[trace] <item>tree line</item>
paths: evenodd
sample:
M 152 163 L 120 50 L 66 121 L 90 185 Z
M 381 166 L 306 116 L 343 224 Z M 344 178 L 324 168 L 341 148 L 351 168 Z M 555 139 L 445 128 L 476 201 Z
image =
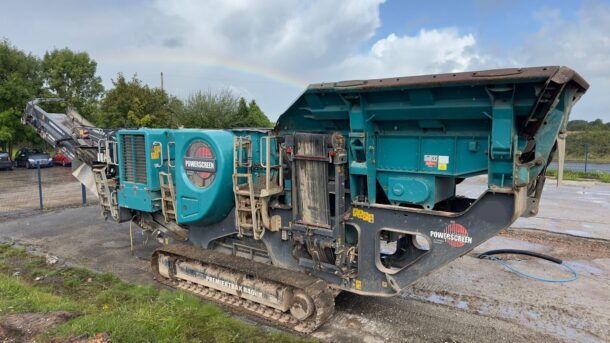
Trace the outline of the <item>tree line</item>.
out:
M 64 102 L 43 104 L 44 109 L 51 112 L 62 112 L 69 108 L 73 108 L 97 126 L 106 128 L 163 127 L 175 128 L 179 127 L 196 128 L 272 127 L 273 124 L 253 99 L 249 102 L 227 89 L 197 91 L 184 100 L 170 94 L 162 89 L 146 85 L 135 75 L 129 78 L 119 72 L 112 82 L 112 88 L 105 90 L 101 77 L 97 75 L 97 63 L 85 52 L 73 51 L 67 48 L 47 51 L 42 58 L 20 50 L 5 39 L 0 41 L 0 148 L 9 149 L 16 145 L 39 145 L 43 142 L 32 129 L 21 124 L 20 119 L 27 101 L 37 98 L 60 97 Z
M 569 160 L 584 160 L 585 152 L 586 148 L 588 151 L 588 159 L 594 161 L 610 163 L 610 122 L 604 123 L 600 118 L 592 121 L 580 120 L 575 120 L 569 121 L 567 126 L 568 132 L 566 140 L 566 158 Z
M 572 120 L 568 122 L 567 127 L 567 131 L 580 131 L 599 130 L 603 130 L 610 131 L 610 122 L 605 123 L 600 119 L 596 119 L 592 121 L 580 120 Z

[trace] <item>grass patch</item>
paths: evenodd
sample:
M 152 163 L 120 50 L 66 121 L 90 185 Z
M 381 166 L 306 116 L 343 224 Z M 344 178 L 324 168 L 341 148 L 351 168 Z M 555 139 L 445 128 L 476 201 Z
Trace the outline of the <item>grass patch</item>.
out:
M 44 258 L 31 255 L 22 249 L 13 247 L 6 244 L 0 244 L 0 316 L 17 313 L 63 310 L 76 312 L 82 315 L 72 319 L 44 334 L 36 340 L 43 342 L 87 334 L 91 337 L 100 332 L 108 333 L 113 342 L 302 342 L 300 338 L 282 333 L 266 332 L 257 327 L 231 318 L 215 305 L 203 303 L 199 298 L 181 291 L 171 291 L 125 283 L 110 274 L 98 274 L 85 269 L 47 266 Z M 42 275 L 41 281 L 34 280 Z
M 19 278 L 11 277 L 6 275 L 0 274 L 0 316 L 11 313 L 28 312 L 47 312 L 57 310 L 65 310 L 74 311 L 78 309 L 78 305 L 74 302 L 54 294 L 48 289 L 31 287 L 28 283 Z
M 601 164 L 605 164 L 610 163 L 610 159 L 606 157 L 588 157 L 588 163 Z M 568 162 L 584 163 L 585 161 L 583 157 L 581 156 L 574 157 L 570 156 L 566 156 L 565 161 Z M 553 161 L 557 161 L 559 157 L 555 154 Z
M 594 172 L 574 171 L 568 170 L 564 170 L 563 180 L 596 180 L 601 182 L 610 183 L 610 173 L 598 171 Z M 552 177 L 557 177 L 557 170 L 553 169 L 548 169 L 545 175 Z

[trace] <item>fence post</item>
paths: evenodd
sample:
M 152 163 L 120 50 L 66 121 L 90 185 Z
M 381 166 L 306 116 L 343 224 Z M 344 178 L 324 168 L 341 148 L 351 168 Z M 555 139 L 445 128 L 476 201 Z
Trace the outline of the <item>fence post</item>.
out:
M 37 161 L 37 168 L 38 184 L 39 196 L 39 200 L 40 210 L 44 209 L 43 208 L 43 200 L 42 189 L 41 174 L 40 161 Z
M 584 149 L 585 159 L 584 172 L 587 173 L 588 155 L 588 153 L 589 143 L 584 143 Z
M 86 206 L 87 198 L 86 192 L 86 188 L 84 184 L 81 184 L 82 201 L 82 206 Z

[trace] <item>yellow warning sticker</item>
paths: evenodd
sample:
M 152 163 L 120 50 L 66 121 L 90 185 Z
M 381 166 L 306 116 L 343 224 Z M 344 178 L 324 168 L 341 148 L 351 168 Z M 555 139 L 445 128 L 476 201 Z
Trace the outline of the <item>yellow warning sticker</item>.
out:
M 354 218 L 358 218 L 362 220 L 370 223 L 374 223 L 374 214 L 368 212 L 358 208 L 353 208 L 352 211 L 352 215 Z
M 437 169 L 439 170 L 443 170 L 443 171 L 447 170 L 447 166 L 449 163 L 449 156 L 443 155 L 439 156 L 438 157 L 438 165 Z
M 151 155 L 151 159 L 158 159 L 160 158 L 161 150 L 161 146 L 158 145 L 154 145 L 152 148 Z
M 355 289 L 360 290 L 361 288 L 361 280 L 357 279 L 355 281 Z

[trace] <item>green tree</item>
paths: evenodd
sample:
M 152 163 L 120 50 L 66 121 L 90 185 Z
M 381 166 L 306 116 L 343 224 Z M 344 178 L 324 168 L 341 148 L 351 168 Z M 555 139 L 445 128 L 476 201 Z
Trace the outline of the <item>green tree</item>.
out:
M 185 102 L 182 112 L 179 117 L 180 125 L 191 128 L 220 128 L 261 127 L 270 128 L 272 124 L 253 99 L 248 105 L 244 98 L 240 98 L 228 89 L 222 89 L 218 91 L 209 90 L 205 91 L 199 91 L 191 94 Z
M 256 127 L 267 128 L 272 128 L 273 124 L 260 108 L 257 104 L 255 100 L 251 100 L 248 106 L 248 109 L 250 113 L 250 116 L 254 122 Z
M 243 97 L 239 99 L 237 111 L 230 124 L 230 127 L 251 127 L 250 123 L 252 122 L 250 115 L 249 109 L 245 99 Z
M 566 156 L 568 160 L 584 160 L 585 145 L 588 145 L 589 160 L 602 162 L 606 162 L 610 161 L 610 123 L 604 123 L 600 118 L 593 121 L 579 120 L 573 120 L 568 122 L 568 134 L 566 142 Z
M 585 120 L 572 120 L 568 122 L 567 126 L 567 130 L 570 131 L 582 131 L 587 129 L 588 127 L 588 122 Z
M 249 127 L 268 128 L 272 127 L 272 123 L 270 121 L 258 106 L 254 100 L 253 100 L 248 104 L 244 98 L 240 98 L 237 111 L 234 117 L 230 122 L 228 127 Z
M 10 44 L 7 39 L 0 41 L 0 146 L 7 146 L 10 151 L 14 144 L 28 142 L 38 144 L 42 142 L 33 130 L 21 124 L 20 119 L 25 106 L 28 101 L 40 96 L 43 84 L 43 81 L 40 60 L 31 54 L 26 54 Z
M 192 94 L 186 99 L 183 109 L 179 116 L 179 124 L 185 127 L 192 128 L 230 128 L 238 109 L 238 98 L 228 89 L 222 89 L 215 92 L 211 90 L 199 91 Z
M 96 61 L 90 58 L 86 52 L 75 52 L 67 48 L 62 49 L 56 49 L 45 53 L 42 63 L 43 75 L 48 89 L 56 96 L 64 99 L 67 106 L 74 108 L 89 120 L 96 121 L 97 107 L 98 101 L 104 90 L 102 83 L 101 77 L 96 75 L 97 65 Z
M 115 128 L 122 127 L 149 127 L 153 128 L 166 127 L 175 127 L 176 123 L 174 118 L 176 114 L 182 112 L 182 103 L 176 97 L 170 96 L 163 90 L 156 88 L 151 88 L 147 85 L 143 85 L 135 74 L 129 82 L 120 72 L 113 82 L 114 88 L 108 91 L 101 102 L 100 110 L 101 114 L 98 119 L 98 124 L 103 127 Z
M 589 129 L 598 130 L 602 130 L 606 129 L 606 127 L 601 119 L 597 119 L 589 123 Z

